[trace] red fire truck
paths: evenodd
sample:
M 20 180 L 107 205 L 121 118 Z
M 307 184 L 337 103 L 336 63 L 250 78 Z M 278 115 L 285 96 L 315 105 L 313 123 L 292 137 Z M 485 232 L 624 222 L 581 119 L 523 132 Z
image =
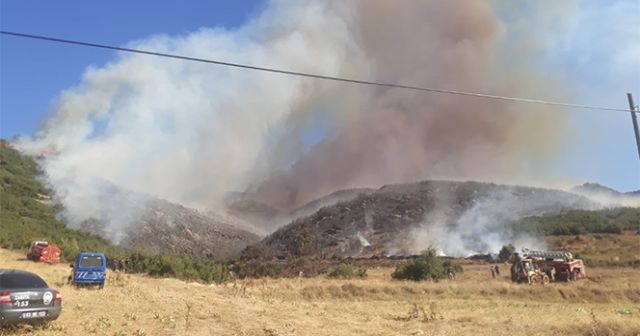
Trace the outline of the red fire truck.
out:
M 61 258 L 61 250 L 58 246 L 54 244 L 50 244 L 46 241 L 31 241 L 29 251 L 27 254 L 27 259 L 35 261 L 47 263 L 52 264 L 56 264 L 60 262 Z
M 586 279 L 586 272 L 584 262 L 580 259 L 574 259 L 570 252 L 562 251 L 535 251 L 524 249 L 521 255 L 516 254 L 514 257 L 514 263 L 511 268 L 512 278 L 513 281 L 521 282 L 528 278 L 531 274 L 536 273 L 542 276 L 546 275 L 546 282 L 551 281 L 572 281 Z

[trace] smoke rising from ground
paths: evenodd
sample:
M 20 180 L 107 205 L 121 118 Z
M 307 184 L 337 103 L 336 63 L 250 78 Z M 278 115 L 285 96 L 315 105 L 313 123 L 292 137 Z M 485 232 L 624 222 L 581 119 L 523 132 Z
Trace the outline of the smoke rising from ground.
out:
M 547 197 L 543 195 L 521 199 L 517 196 L 518 192 L 513 188 L 503 188 L 479 197 L 471 207 L 458 216 L 454 214 L 446 197 L 439 199 L 435 207 L 426 217 L 420 228 L 416 229 L 413 235 L 415 248 L 418 252 L 429 246 L 433 246 L 447 256 L 462 257 L 489 252 L 496 253 L 505 245 L 512 244 L 518 248 L 545 249 L 544 241 L 524 233 L 515 233 L 509 225 L 520 218 L 558 211 L 562 209 L 562 204 L 576 202 L 569 197 L 561 202 L 557 197 Z
M 110 222 L 110 211 L 129 212 L 127 207 L 96 191 L 103 182 L 201 209 L 220 207 L 227 192 L 250 191 L 257 200 L 286 211 L 334 190 L 430 178 L 485 179 L 514 178 L 544 166 L 553 152 L 553 146 L 563 130 L 563 114 L 548 109 L 477 99 L 353 85 L 193 63 L 141 55 L 121 54 L 113 62 L 101 67 L 90 67 L 78 85 L 62 93 L 52 115 L 34 138 L 18 140 L 18 148 L 33 154 L 45 153 L 44 170 L 68 212 L 67 216 L 75 226 L 90 208 L 94 216 Z M 237 29 L 207 28 L 181 36 L 159 35 L 129 43 L 128 47 L 329 75 L 441 88 L 520 96 L 535 96 L 552 86 L 532 72 L 525 48 L 518 58 L 505 62 L 499 51 L 508 47 L 508 28 L 497 17 L 490 3 L 477 1 L 362 1 L 347 2 L 270 2 L 262 14 Z M 536 40 L 518 41 L 519 46 L 537 44 Z

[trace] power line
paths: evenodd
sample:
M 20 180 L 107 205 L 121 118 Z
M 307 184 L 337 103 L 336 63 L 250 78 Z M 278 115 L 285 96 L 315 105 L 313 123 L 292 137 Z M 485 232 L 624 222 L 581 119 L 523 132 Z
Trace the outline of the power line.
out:
M 0 30 L 0 33 L 4 35 L 62 43 L 121 51 L 190 61 L 206 63 L 239 68 L 311 78 L 344 82 L 363 85 L 387 87 L 420 91 L 433 93 L 448 94 L 491 99 L 536 104 L 541 104 L 576 108 L 622 112 L 628 113 L 629 111 L 624 109 L 600 106 L 587 105 L 543 100 L 502 96 L 471 92 L 430 88 L 398 84 L 378 82 L 322 75 L 271 68 L 200 58 L 136 49 L 86 42 L 64 39 L 60 38 L 14 32 Z

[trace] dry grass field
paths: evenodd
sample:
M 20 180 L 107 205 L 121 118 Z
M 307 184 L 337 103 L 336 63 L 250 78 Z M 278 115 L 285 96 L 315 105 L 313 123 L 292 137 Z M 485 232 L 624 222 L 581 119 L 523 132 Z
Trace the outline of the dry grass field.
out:
M 36 272 L 63 293 L 63 311 L 60 318 L 47 326 L 0 330 L 0 335 L 219 335 L 541 335 L 640 335 L 640 270 L 629 268 L 588 268 L 590 279 L 577 283 L 553 283 L 545 287 L 513 284 L 507 279 L 508 266 L 504 265 L 501 279 L 490 279 L 489 265 L 470 265 L 452 281 L 414 283 L 390 280 L 391 268 L 369 269 L 367 279 L 339 280 L 324 278 L 238 280 L 219 285 L 205 285 L 170 279 L 156 279 L 145 276 L 111 273 L 109 282 L 104 290 L 77 289 L 64 284 L 69 271 L 67 264 L 52 266 L 26 261 L 20 253 L 0 249 L 0 268 L 17 268 Z

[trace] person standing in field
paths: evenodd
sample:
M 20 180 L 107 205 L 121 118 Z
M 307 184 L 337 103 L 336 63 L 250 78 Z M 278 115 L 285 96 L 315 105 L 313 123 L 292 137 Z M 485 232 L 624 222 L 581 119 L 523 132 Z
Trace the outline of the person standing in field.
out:
M 494 278 L 495 280 L 496 274 L 494 265 L 491 265 L 490 269 L 492 278 Z

